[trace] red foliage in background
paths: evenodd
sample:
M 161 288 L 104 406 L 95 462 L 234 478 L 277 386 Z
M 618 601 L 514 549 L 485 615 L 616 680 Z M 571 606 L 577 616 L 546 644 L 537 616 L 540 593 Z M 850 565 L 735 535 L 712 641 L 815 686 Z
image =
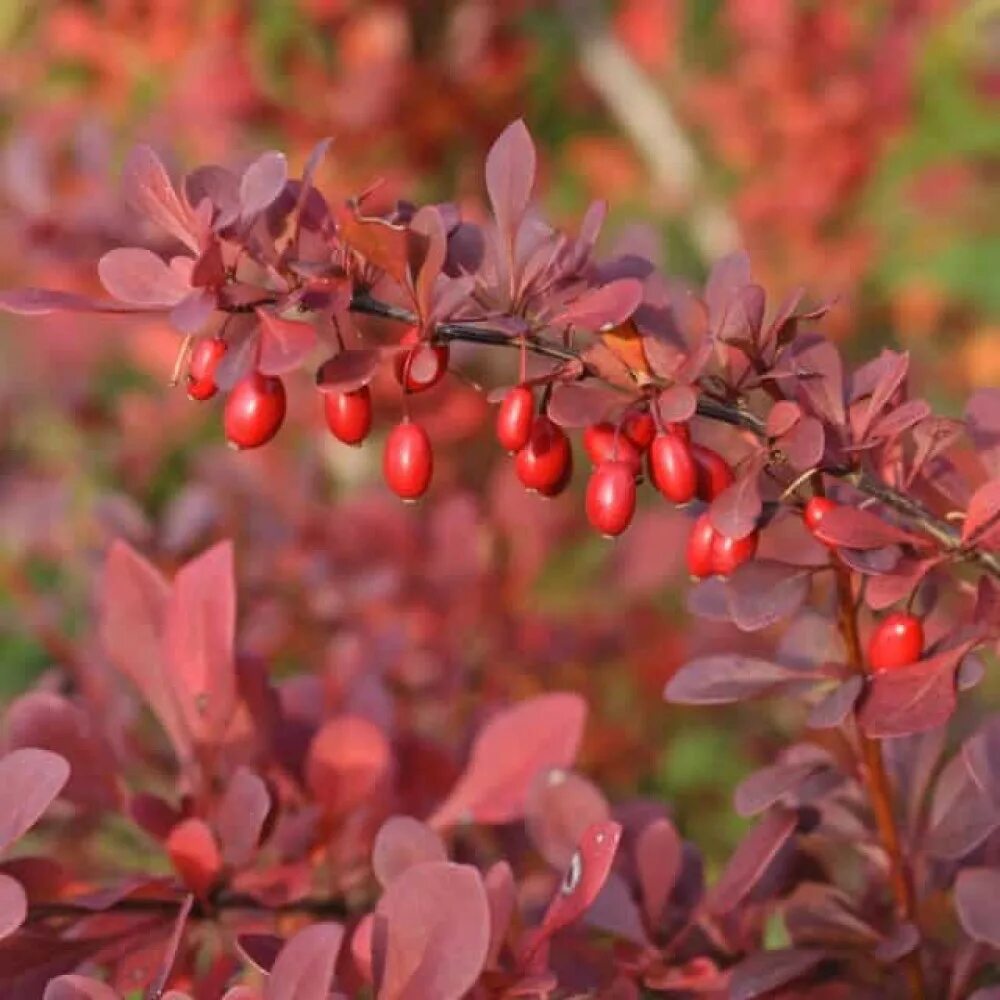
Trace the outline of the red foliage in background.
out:
M 165 573 L 124 540 L 110 546 L 96 608 L 100 656 L 74 659 L 67 685 L 27 693 L 7 710 L 0 847 L 22 835 L 58 795 L 40 854 L 6 861 L 0 874 L 0 982 L 9 997 L 112 997 L 140 989 L 153 996 L 444 998 L 572 995 L 635 998 L 643 991 L 719 996 L 963 996 L 996 973 L 997 718 L 984 717 L 952 753 L 946 729 L 1000 638 L 1000 394 L 976 393 L 961 422 L 938 417 L 909 387 L 907 355 L 888 351 L 852 370 L 816 327 L 827 306 L 805 308 L 798 290 L 770 309 L 743 253 L 718 261 L 700 293 L 667 276 L 633 245 L 606 259 L 595 252 L 604 206 L 592 205 L 574 236 L 547 223 L 532 200 L 536 154 L 524 123 L 514 122 L 491 147 L 484 170 L 493 221 L 477 226 L 450 203 L 373 210 L 369 193 L 330 201 L 313 182 L 325 142 L 294 178 L 282 153 L 266 152 L 240 172 L 202 166 L 176 186 L 151 148 L 139 146 L 124 164 L 125 199 L 169 238 L 167 255 L 140 246 L 111 248 L 97 263 L 108 298 L 30 288 L 1 293 L 8 312 L 159 315 L 184 337 L 180 366 L 211 337 L 219 363 L 193 373 L 218 390 L 231 444 L 263 445 L 232 434 L 230 402 L 265 379 L 282 386 L 309 362 L 317 402 L 392 380 L 396 386 L 385 478 L 406 500 L 435 489 L 423 393 L 496 348 L 520 359 L 516 382 L 490 396 L 528 389 L 533 419 L 512 463 L 523 484 L 549 496 L 564 493 L 574 474 L 570 435 L 588 427 L 595 470 L 586 509 L 601 534 L 619 534 L 631 519 L 646 449 L 657 502 L 691 503 L 709 543 L 690 600 L 695 613 L 750 634 L 773 628 L 773 643 L 696 656 L 671 675 L 664 696 L 675 704 L 720 705 L 777 695 L 798 706 L 815 738 L 799 740 L 736 789 L 735 809 L 756 821 L 720 872 L 707 878 L 697 845 L 684 841 L 660 802 L 614 802 L 574 768 L 586 727 L 587 702 L 578 691 L 504 691 L 502 651 L 526 641 L 493 614 L 491 635 L 476 616 L 501 590 L 477 556 L 469 509 L 454 499 L 426 538 L 379 503 L 337 506 L 335 523 L 315 522 L 294 481 L 248 475 L 248 519 L 282 503 L 303 534 L 288 566 L 251 547 L 258 581 L 294 581 L 311 615 L 339 624 L 327 663 L 282 677 L 264 657 L 241 653 L 241 631 L 268 631 L 263 615 L 239 619 L 232 543 L 223 540 Z M 105 823 L 154 843 L 163 867 L 91 878 Z M 531 567 L 523 536 L 551 531 L 546 512 L 505 494 L 496 504 L 497 531 Z M 904 646 L 889 648 L 882 630 L 902 612 L 920 621 Z M 487 648 L 478 678 L 463 671 L 455 636 Z M 186 513 L 181 537 L 199 537 L 198 518 Z M 787 934 L 781 947 L 767 947 L 776 920 Z

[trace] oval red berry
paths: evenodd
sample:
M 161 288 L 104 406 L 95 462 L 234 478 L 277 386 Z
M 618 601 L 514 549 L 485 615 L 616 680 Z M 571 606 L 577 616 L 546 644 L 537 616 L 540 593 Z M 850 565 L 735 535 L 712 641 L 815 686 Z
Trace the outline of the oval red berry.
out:
M 586 492 L 585 507 L 588 520 L 601 534 L 610 537 L 619 535 L 628 527 L 634 514 L 636 505 L 636 486 L 634 472 L 629 464 L 621 461 L 612 461 L 599 464 L 590 477 Z
M 534 416 L 534 396 L 527 386 L 520 385 L 512 388 L 504 397 L 500 405 L 497 417 L 496 434 L 501 446 L 510 453 L 516 452 L 525 446 L 530 438 Z
M 517 454 L 515 460 L 515 472 L 525 488 L 552 497 L 563 490 L 568 483 L 572 470 L 572 452 L 569 441 L 564 431 L 544 414 L 535 418 L 528 442 Z
M 273 439 L 284 422 L 287 404 L 284 384 L 279 377 L 265 376 L 258 372 L 252 372 L 237 383 L 228 396 L 224 412 L 224 432 L 230 444 L 239 449 L 259 447 Z
M 391 490 L 404 500 L 416 500 L 424 494 L 429 486 L 433 471 L 433 453 L 430 440 L 423 426 L 404 420 L 392 430 L 387 438 L 383 455 L 383 473 L 385 481 Z
M 681 436 L 670 432 L 666 432 L 657 435 L 650 448 L 648 456 L 649 473 L 651 482 L 667 499 L 676 504 L 686 504 L 695 497 L 697 486 L 697 470 L 693 460 L 690 447 Z
M 868 647 L 868 658 L 871 669 L 877 672 L 900 669 L 916 662 L 922 657 L 925 639 L 924 631 L 921 619 L 911 613 L 901 612 L 894 612 L 882 619 L 871 636 Z
M 324 413 L 327 425 L 332 434 L 339 440 L 350 445 L 360 444 L 367 436 L 372 426 L 372 404 L 370 391 L 367 385 L 352 391 L 323 394 Z

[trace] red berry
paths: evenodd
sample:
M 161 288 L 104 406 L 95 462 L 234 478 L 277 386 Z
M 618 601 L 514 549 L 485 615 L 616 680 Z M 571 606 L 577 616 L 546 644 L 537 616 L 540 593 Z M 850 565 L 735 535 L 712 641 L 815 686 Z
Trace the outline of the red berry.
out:
M 496 430 L 497 437 L 502 447 L 510 453 L 517 452 L 526 445 L 530 437 L 534 416 L 534 396 L 527 386 L 520 385 L 512 388 L 504 397 L 500 405 L 497 417 Z
M 227 399 L 224 412 L 224 432 L 230 444 L 239 449 L 253 448 L 265 444 L 275 436 L 282 425 L 286 412 L 286 394 L 282 379 L 254 371 L 242 379 L 234 386 Z
M 693 460 L 690 447 L 682 436 L 669 432 L 657 434 L 648 453 L 649 476 L 652 483 L 666 498 L 676 504 L 686 504 L 695 497 L 697 485 L 697 469 Z
M 589 426 L 584 430 L 583 441 L 584 448 L 591 462 L 595 467 L 610 461 L 624 461 L 633 469 L 633 475 L 638 475 L 641 468 L 640 451 L 632 441 L 625 435 L 624 430 L 619 431 L 610 422 L 601 422 Z
M 714 571 L 713 566 L 713 547 L 717 534 L 706 511 L 695 520 L 689 536 L 686 552 L 686 559 L 689 572 L 694 577 L 701 579 L 712 575 Z
M 394 359 L 394 368 L 397 381 L 410 393 L 414 393 L 427 390 L 439 382 L 447 371 L 450 352 L 447 344 L 431 344 L 422 339 L 418 328 L 412 326 L 400 339 L 400 345 L 410 349 L 398 352 Z
M 360 444 L 367 436 L 372 426 L 372 404 L 370 390 L 366 385 L 356 390 L 323 394 L 324 411 L 327 425 L 334 436 L 346 444 L 355 445 Z
M 749 534 L 739 539 L 735 539 L 717 532 L 712 547 L 712 564 L 713 572 L 722 576 L 728 576 L 740 566 L 752 559 L 756 552 L 758 541 L 758 531 L 755 529 Z
M 656 427 L 653 417 L 647 412 L 633 412 L 624 418 L 621 429 L 625 436 L 635 447 L 640 452 L 644 452 L 648 449 L 656 434 Z
M 806 503 L 803 514 L 804 523 L 813 535 L 817 535 L 825 515 L 838 506 L 835 502 L 826 497 L 820 496 L 813 496 Z
M 697 497 L 703 501 L 709 503 L 734 482 L 734 476 L 730 465 L 718 452 L 706 446 L 695 443 L 690 446 L 691 455 L 697 469 Z
M 585 505 L 588 520 L 601 534 L 609 537 L 621 534 L 631 522 L 636 507 L 636 486 L 634 473 L 628 463 L 620 461 L 610 461 L 599 464 L 592 474 L 587 487 Z
M 871 669 L 876 672 L 898 669 L 917 662 L 922 655 L 924 644 L 924 632 L 921 620 L 915 615 L 904 612 L 893 612 L 880 621 L 870 639 L 868 649 L 868 658 Z
M 516 474 L 526 488 L 550 497 L 558 494 L 568 483 L 572 470 L 572 452 L 569 441 L 563 430 L 543 414 L 535 417 L 528 443 L 516 453 L 515 464 Z
M 187 394 L 192 400 L 203 401 L 212 398 L 219 390 L 214 378 L 218 366 L 227 349 L 226 342 L 216 338 L 203 338 L 194 345 L 188 362 L 187 381 Z
M 383 457 L 383 476 L 391 490 L 404 500 L 416 500 L 426 492 L 431 480 L 433 469 L 433 453 L 429 437 L 423 427 L 418 424 L 405 420 L 393 428 L 386 441 Z

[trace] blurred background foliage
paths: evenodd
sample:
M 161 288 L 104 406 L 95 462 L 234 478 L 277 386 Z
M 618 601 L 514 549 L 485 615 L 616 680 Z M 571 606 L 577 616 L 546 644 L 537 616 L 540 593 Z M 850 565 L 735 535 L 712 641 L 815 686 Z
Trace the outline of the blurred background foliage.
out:
M 571 229 L 592 197 L 612 203 L 610 234 L 643 222 L 670 272 L 698 280 L 713 256 L 744 244 L 770 293 L 804 284 L 812 297 L 840 299 L 826 327 L 855 359 L 893 342 L 912 351 L 921 388 L 948 413 L 971 387 L 1000 384 L 1000 114 L 1000 6 L 992 0 L 630 0 L 612 3 L 463 0 L 79 0 L 0 3 L 0 282 L 95 290 L 95 260 L 111 246 L 152 240 L 117 197 L 117 167 L 132 142 L 150 141 L 178 171 L 208 160 L 240 167 L 264 147 L 281 147 L 298 167 L 319 137 L 335 136 L 320 187 L 343 198 L 382 178 L 384 198 L 454 199 L 472 216 L 481 213 L 482 154 L 508 120 L 524 116 L 539 147 L 545 208 Z M 694 650 L 734 643 L 725 629 L 688 630 L 678 558 L 685 517 L 650 505 L 627 537 L 612 547 L 582 531 L 578 496 L 549 503 L 517 496 L 504 461 L 489 440 L 489 408 L 458 378 L 427 401 L 426 419 L 439 451 L 439 479 L 429 503 L 389 511 L 378 483 L 378 442 L 357 452 L 327 442 L 303 372 L 287 431 L 266 453 L 234 457 L 222 447 L 216 403 L 199 408 L 165 386 L 179 341 L 158 324 L 70 316 L 4 324 L 0 352 L 0 698 L 10 698 L 32 681 L 65 687 L 73 657 L 96 655 L 92 630 L 93 586 L 108 538 L 123 533 L 168 567 L 221 534 L 238 537 L 245 647 L 285 674 L 326 669 L 356 632 L 391 665 L 402 702 L 429 723 L 482 695 L 515 696 L 551 686 L 583 690 L 593 707 L 586 765 L 617 798 L 648 792 L 669 800 L 683 829 L 715 857 L 734 842 L 741 826 L 729 809 L 729 791 L 795 724 L 780 705 L 703 715 L 663 707 L 658 695 L 671 671 Z M 477 582 L 469 599 L 443 608 L 441 573 Z M 466 370 L 495 385 L 505 376 L 472 358 Z M 392 386 L 379 384 L 385 417 L 399 410 Z M 767 635 L 740 641 L 766 649 Z

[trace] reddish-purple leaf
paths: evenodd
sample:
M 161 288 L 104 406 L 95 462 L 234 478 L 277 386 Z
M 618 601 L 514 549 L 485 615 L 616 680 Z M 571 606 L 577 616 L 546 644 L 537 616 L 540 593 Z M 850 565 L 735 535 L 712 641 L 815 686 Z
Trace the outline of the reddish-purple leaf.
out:
M 394 816 L 387 820 L 379 830 L 372 848 L 372 870 L 384 889 L 407 870 L 419 864 L 446 861 L 447 853 L 441 838 L 425 824 L 414 818 L 406 816 Z
M 385 271 L 400 285 L 405 285 L 408 269 L 408 249 L 407 230 L 378 218 L 361 217 L 355 210 L 344 208 L 336 213 L 339 230 L 345 242 L 373 265 Z
M 840 504 L 825 514 L 820 525 L 815 530 L 816 536 L 826 544 L 861 550 L 875 549 L 897 544 L 925 544 L 923 539 L 894 526 L 870 511 Z
M 175 306 L 191 291 L 190 283 L 175 269 L 171 267 L 157 255 L 146 249 L 121 247 L 107 252 L 98 262 L 98 272 L 101 282 L 110 295 L 119 300 L 133 305 L 168 308 Z
M 667 902 L 681 873 L 683 865 L 683 844 L 673 824 L 667 818 L 658 818 L 647 824 L 642 830 L 636 840 L 634 852 L 644 914 L 650 927 L 654 929 L 658 926 Z
M 191 212 L 176 194 L 166 170 L 154 151 L 149 146 L 141 145 L 134 148 L 126 160 L 123 170 L 123 186 L 126 202 L 134 209 L 194 251 L 199 253 L 199 243 L 196 222 Z
M 778 400 L 771 409 L 768 414 L 766 426 L 767 435 L 772 438 L 778 438 L 788 433 L 802 417 L 801 407 L 792 400 Z
M 897 437 L 931 415 L 932 409 L 926 401 L 921 399 L 911 399 L 898 406 L 891 409 L 878 419 L 869 431 L 868 437 L 869 441 L 890 440 Z
M 955 883 L 955 905 L 960 922 L 971 938 L 1000 949 L 1000 870 L 993 868 L 967 868 L 960 872 Z
M 256 311 L 261 324 L 260 351 L 257 367 L 262 374 L 273 376 L 283 375 L 298 368 L 318 344 L 316 330 L 311 323 L 287 320 L 258 307 Z
M 447 236 L 441 213 L 433 206 L 425 206 L 416 213 L 410 224 L 410 238 L 421 237 L 422 249 L 415 274 L 411 274 L 414 290 L 418 314 L 426 320 L 431 313 L 436 283 L 443 269 L 447 253 Z
M 733 654 L 720 654 L 697 659 L 682 666 L 665 686 L 664 694 L 665 700 L 678 704 L 706 705 L 731 703 L 764 695 L 785 684 L 808 680 L 814 673 L 795 669 L 761 659 Z
M 482 880 L 477 870 L 469 866 L 442 862 L 432 862 L 411 867 L 390 885 L 380 900 L 376 910 L 376 924 L 381 918 L 385 930 L 384 961 L 376 995 L 379 1000 L 460 1000 L 477 981 L 487 959 L 490 942 L 490 910 Z
M 761 286 L 754 284 L 747 284 L 737 289 L 730 299 L 721 322 L 715 332 L 718 339 L 726 341 L 746 341 L 753 342 L 758 339 L 762 326 L 765 307 L 765 293 Z
M 27 915 L 28 900 L 21 883 L 7 874 L 0 872 L 0 940 L 10 935 L 22 926 Z
M 196 169 L 184 178 L 184 192 L 189 204 L 196 205 L 207 199 L 216 212 L 213 225 L 216 230 L 220 230 L 232 224 L 239 216 L 239 190 L 240 180 L 236 173 L 217 165 L 206 165 Z
M 635 945 L 649 946 L 650 940 L 643 923 L 643 915 L 634 897 L 632 887 L 625 877 L 612 871 L 584 915 L 586 925 Z
M 738 479 L 724 489 L 712 503 L 710 509 L 712 523 L 716 530 L 731 538 L 740 539 L 748 535 L 756 528 L 762 509 L 762 501 L 759 488 L 760 461 L 753 461 Z
M 120 1000 L 119 994 L 107 984 L 98 980 L 83 976 L 72 974 L 67 974 L 52 979 L 46 987 L 43 1000 Z
M 968 504 L 965 519 L 962 526 L 962 543 L 973 543 L 983 547 L 1000 547 L 1000 478 L 995 478 L 985 483 L 976 490 Z
M 231 722 L 237 698 L 234 654 L 236 602 L 232 543 L 223 541 L 184 565 L 174 578 L 166 615 L 164 641 L 171 683 L 186 730 L 199 742 L 211 743 L 220 740 Z
M 860 676 L 854 675 L 840 683 L 827 693 L 811 709 L 807 722 L 808 728 L 821 729 L 830 729 L 841 725 L 855 706 L 864 688 L 864 681 Z
M 972 778 L 968 770 L 966 757 L 960 753 L 946 764 L 938 779 L 933 798 L 926 840 L 926 849 L 932 856 L 951 859 L 963 858 L 1000 827 L 1000 811 Z
M 214 824 L 221 844 L 223 860 L 229 865 L 239 867 L 246 865 L 252 858 L 258 846 L 271 809 L 271 797 L 266 784 L 256 773 L 245 767 L 239 767 L 234 773 L 218 806 L 215 816 Z
M 969 776 L 984 796 L 1000 809 L 1000 716 L 993 715 L 985 721 L 975 733 L 962 745 L 961 754 L 966 766 Z
M 885 609 L 907 598 L 928 573 L 940 562 L 940 558 L 918 559 L 903 557 L 898 560 L 889 573 L 869 576 L 864 592 L 865 600 L 869 607 L 876 611 Z
M 283 153 L 268 150 L 247 167 L 240 180 L 239 195 L 242 219 L 247 220 L 251 219 L 269 207 L 283 191 L 287 180 L 287 161 Z
M 525 808 L 525 817 L 528 834 L 534 846 L 545 860 L 556 869 L 563 869 L 568 865 L 585 830 L 590 826 L 608 819 L 610 812 L 607 802 L 598 787 L 582 776 L 559 769 L 554 769 L 539 774 L 531 786 Z
M 777 808 L 769 813 L 752 828 L 736 849 L 719 878 L 708 894 L 706 905 L 711 913 L 721 915 L 731 912 L 753 889 L 764 875 L 782 848 L 789 842 L 797 827 L 798 817 L 796 811 Z
M 264 993 L 264 1000 L 328 1000 L 333 983 L 337 959 L 343 940 L 343 927 L 335 923 L 315 923 L 299 931 L 282 948 L 270 971 Z
M 553 386 L 547 411 L 549 418 L 554 422 L 564 428 L 580 428 L 607 419 L 610 412 L 621 407 L 621 395 L 608 387 L 599 383 L 570 383 L 557 383 Z
M 882 672 L 872 676 L 869 691 L 860 709 L 859 720 L 864 732 L 871 738 L 884 738 L 908 735 L 937 727 L 945 722 L 954 711 L 956 704 L 955 673 L 960 662 L 975 643 L 968 641 L 957 646 L 920 661 L 901 670 Z
M 793 429 L 780 440 L 779 447 L 793 470 L 799 473 L 820 464 L 825 448 L 825 432 L 822 423 L 817 418 L 809 416 L 798 422 Z
M 904 956 L 912 952 L 920 945 L 921 939 L 920 931 L 913 923 L 903 922 L 894 927 L 888 935 L 884 937 L 872 951 L 873 958 L 884 964 L 891 965 L 897 962 Z
M 489 198 L 501 237 L 508 246 L 513 246 L 514 236 L 528 206 L 533 186 L 536 166 L 536 155 L 534 145 L 525 123 L 520 118 L 507 126 L 493 144 L 486 157 L 485 170 L 485 180 Z
M 0 852 L 4 851 L 34 825 L 65 786 L 70 774 L 70 767 L 64 758 L 45 749 L 31 748 L 19 748 L 0 758 Z
M 111 313 L 130 314 L 148 311 L 148 307 L 143 308 L 116 301 L 98 300 L 71 292 L 28 287 L 17 289 L 0 290 L 0 311 L 23 315 L 42 315 L 61 311 L 91 313 Z
M 780 763 L 763 768 L 751 774 L 739 784 L 735 790 L 733 801 L 736 812 L 741 816 L 750 817 L 759 814 L 776 803 L 784 796 L 792 793 L 821 767 L 820 761 L 811 761 Z
M 697 405 L 697 392 L 689 385 L 675 384 L 661 392 L 656 398 L 656 406 L 660 419 L 665 423 L 684 423 L 694 415 Z
M 375 375 L 381 356 L 377 349 L 351 349 L 342 351 L 338 354 L 326 360 L 318 369 L 316 375 L 316 385 L 321 392 L 341 393 L 354 391 L 368 384 Z
M 726 585 L 726 598 L 731 619 L 741 630 L 748 632 L 758 631 L 790 616 L 799 610 L 809 593 L 811 572 L 808 568 L 791 566 L 771 560 L 755 559 L 737 568 L 729 578 Z
M 273 966 L 285 943 L 283 939 L 274 934 L 264 933 L 248 933 L 239 935 L 236 940 L 236 948 L 241 957 L 247 962 L 262 972 L 269 973 Z
M 187 294 L 169 313 L 168 320 L 173 328 L 185 334 L 196 334 L 205 327 L 216 307 L 216 299 L 213 293 L 205 289 L 197 288 Z
M 392 763 L 391 749 L 384 733 L 372 722 L 360 716 L 341 716 L 330 720 L 317 732 L 310 745 L 305 765 L 306 782 L 314 798 L 331 816 L 344 816 L 377 796 L 387 777 Z
M 731 302 L 739 289 L 752 283 L 749 256 L 743 251 L 736 251 L 716 261 L 712 266 L 705 288 L 705 301 L 708 307 L 710 327 L 714 333 L 722 326 Z
M 727 995 L 731 1000 L 751 1000 L 769 995 L 773 991 L 798 979 L 815 968 L 825 958 L 825 953 L 819 950 L 790 948 L 779 950 L 758 952 L 744 959 L 733 968 Z M 802 996 L 808 995 L 804 990 Z
M 909 352 L 898 352 L 883 350 L 877 359 L 869 363 L 876 381 L 871 390 L 869 399 L 859 423 L 855 428 L 855 438 L 862 439 L 867 435 L 875 420 L 880 414 L 905 378 L 909 368 Z
M 554 315 L 549 322 L 554 326 L 571 326 L 585 330 L 596 331 L 619 326 L 631 316 L 642 300 L 644 286 L 636 279 L 622 278 L 597 288 L 586 291 Z
M 967 404 L 964 416 L 968 433 L 974 444 L 981 460 L 992 476 L 1000 476 L 1000 388 L 983 388 L 974 393 Z
M 790 349 L 789 356 L 793 372 L 798 376 L 801 389 L 819 416 L 837 426 L 843 426 L 846 418 L 843 396 L 843 369 L 839 351 L 831 342 L 820 339 L 811 339 L 796 347 L 797 340 Z
M 435 828 L 444 828 L 466 820 L 487 824 L 511 822 L 523 816 L 527 795 L 537 774 L 551 768 L 568 768 L 576 758 L 586 717 L 586 704 L 580 696 L 572 693 L 550 693 L 529 699 L 496 714 L 478 733 L 472 747 L 468 764 L 451 793 L 429 821 Z

